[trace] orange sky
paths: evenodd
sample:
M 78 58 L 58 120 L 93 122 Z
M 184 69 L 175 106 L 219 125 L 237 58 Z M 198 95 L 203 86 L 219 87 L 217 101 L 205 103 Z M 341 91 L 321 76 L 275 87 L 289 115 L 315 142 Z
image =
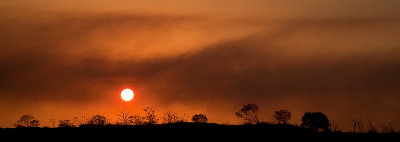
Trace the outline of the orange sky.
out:
M 370 119 L 379 124 L 391 122 L 396 129 L 400 128 L 399 84 L 400 58 L 397 54 L 400 49 L 400 14 L 399 1 L 389 0 L 379 3 L 373 0 L 305 0 L 301 1 L 289 0 L 164 0 L 99 0 L 95 2 L 86 0 L 3 0 L 0 6 L 0 115 L 0 127 L 10 127 L 20 115 L 28 113 L 33 114 L 45 125 L 49 125 L 49 119 L 70 119 L 74 116 L 88 116 L 98 113 L 103 114 L 113 119 L 121 110 L 140 114 L 145 106 L 153 106 L 161 117 L 165 111 L 175 111 L 188 117 L 196 113 L 205 113 L 211 122 L 237 124 L 242 122 L 233 115 L 245 103 L 256 103 L 260 105 L 262 120 L 270 122 L 274 110 L 286 107 L 294 113 L 291 122 L 299 124 L 303 113 L 309 111 L 322 111 L 343 130 L 349 130 L 350 119 Z M 122 102 L 119 92 L 128 87 L 135 90 L 135 100 L 130 103 Z

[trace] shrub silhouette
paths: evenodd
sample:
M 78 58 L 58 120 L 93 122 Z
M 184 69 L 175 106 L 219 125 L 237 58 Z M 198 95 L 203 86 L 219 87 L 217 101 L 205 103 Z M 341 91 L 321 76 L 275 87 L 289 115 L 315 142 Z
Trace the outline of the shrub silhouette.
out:
M 303 115 L 302 120 L 302 122 L 301 126 L 307 128 L 308 128 L 314 131 L 318 131 L 320 130 L 325 131 L 329 131 L 329 121 L 326 115 L 321 112 L 307 112 Z
M 59 120 L 59 124 L 58 127 L 61 128 L 65 128 L 74 127 L 70 120 Z
M 117 124 L 125 125 L 129 125 L 130 124 L 129 119 L 129 113 L 127 112 L 121 112 L 118 116 L 119 123 L 118 121 Z
M 275 120 L 276 120 L 278 124 L 288 124 L 288 122 L 291 118 L 291 112 L 287 109 L 280 109 L 282 110 L 275 111 L 273 116 Z
M 85 123 L 84 121 L 83 123 L 83 121 L 78 118 L 80 117 L 75 116 L 73 117 L 72 118 L 71 122 L 74 127 L 77 127 Z
M 377 131 L 377 130 L 374 123 L 370 120 L 367 119 L 367 123 L 368 131 L 366 132 L 371 133 L 376 133 Z
M 178 114 L 174 112 L 169 111 L 165 113 L 163 117 L 163 122 L 169 124 L 171 123 L 184 122 L 184 117 L 182 117 L 178 116 Z
M 145 121 L 146 118 L 145 117 L 141 117 L 138 113 L 137 115 L 130 116 L 128 117 L 128 121 L 130 125 L 143 125 Z
M 208 119 L 207 118 L 204 114 L 200 113 L 198 114 L 193 115 L 192 120 L 192 122 L 199 123 L 207 123 Z
M 55 128 L 56 124 L 56 119 L 52 119 L 54 118 L 50 119 L 50 121 L 52 128 Z
M 105 125 L 107 120 L 105 116 L 97 114 L 97 115 L 92 116 L 92 117 L 87 123 L 87 125 L 98 126 L 103 126 Z
M 257 104 L 245 104 L 247 105 L 243 105 L 243 107 L 237 112 L 235 112 L 235 115 L 238 117 L 243 119 L 249 123 L 258 123 L 260 122 L 258 116 L 258 112 L 259 108 Z
M 382 124 L 381 129 L 382 129 L 382 133 L 395 133 L 395 130 L 393 128 L 391 123 L 385 123 L 387 124 Z
M 13 125 L 16 127 L 39 127 L 39 125 L 40 125 L 38 120 L 35 120 L 37 119 L 33 116 L 29 114 L 24 114 L 26 115 L 22 115 L 18 121 L 17 119 L 17 122 Z
M 155 114 L 155 110 L 151 107 L 146 107 L 144 110 L 146 114 L 146 116 L 144 117 L 146 121 L 146 124 L 156 124 L 158 123 L 158 119 L 156 115 Z

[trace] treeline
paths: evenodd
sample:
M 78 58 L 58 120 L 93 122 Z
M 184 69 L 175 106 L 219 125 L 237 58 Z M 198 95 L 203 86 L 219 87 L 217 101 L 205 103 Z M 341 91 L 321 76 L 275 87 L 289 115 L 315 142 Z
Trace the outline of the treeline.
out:
M 53 128 L 59 127 L 57 128 L 80 127 L 100 126 L 111 125 L 153 125 L 162 123 L 167 124 L 174 123 L 188 122 L 185 116 L 181 116 L 174 112 L 166 112 L 162 118 L 162 122 L 161 122 L 157 115 L 156 117 L 155 110 L 151 107 L 147 107 L 143 109 L 145 113 L 142 117 L 140 114 L 131 115 L 127 112 L 122 112 L 118 115 L 118 119 L 116 123 L 113 123 L 103 115 L 99 114 L 94 115 L 89 118 L 83 118 L 73 117 L 72 120 L 60 120 L 50 119 L 51 124 Z M 18 128 L 27 127 L 40 127 L 39 121 L 33 116 L 29 114 L 24 114 L 14 123 L 14 127 Z M 205 114 L 199 113 L 192 116 L 191 122 L 196 123 L 207 123 L 208 119 Z
M 146 107 L 144 110 L 144 115 L 134 114 L 136 115 L 131 115 L 127 112 L 121 112 L 118 116 L 117 122 L 113 123 L 103 115 L 97 114 L 87 119 L 85 118 L 80 119 L 77 117 L 73 117 L 72 120 L 60 120 L 50 119 L 53 128 L 86 127 L 113 125 L 144 125 L 167 124 L 189 122 L 184 115 L 179 115 L 178 113 L 169 111 L 163 114 L 160 121 L 159 117 L 155 115 L 155 110 L 151 107 Z M 306 128 L 314 131 L 327 132 L 337 132 L 339 131 L 336 124 L 332 123 L 324 113 L 320 112 L 306 112 L 302 117 L 302 122 L 298 127 Z M 380 125 L 380 131 L 379 131 L 377 126 L 370 120 L 352 119 L 351 124 L 354 133 L 379 133 L 377 132 L 388 133 L 395 133 L 395 131 L 390 123 L 384 125 Z M 241 109 L 234 113 L 236 117 L 245 121 L 245 124 L 254 124 L 267 123 L 259 120 L 259 106 L 256 104 L 245 104 Z M 291 125 L 289 122 L 292 117 L 291 111 L 287 109 L 281 109 L 274 112 L 272 123 L 282 125 Z M 21 116 L 14 125 L 16 128 L 27 127 L 40 127 L 40 122 L 33 116 L 29 114 Z M 206 115 L 201 113 L 191 115 L 191 123 L 207 123 L 208 119 Z

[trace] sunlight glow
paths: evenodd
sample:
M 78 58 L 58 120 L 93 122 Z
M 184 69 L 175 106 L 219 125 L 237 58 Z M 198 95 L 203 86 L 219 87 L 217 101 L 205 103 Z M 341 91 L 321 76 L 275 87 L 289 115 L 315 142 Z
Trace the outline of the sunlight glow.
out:
M 125 101 L 129 101 L 133 99 L 134 95 L 133 91 L 130 89 L 124 89 L 121 93 L 121 98 Z

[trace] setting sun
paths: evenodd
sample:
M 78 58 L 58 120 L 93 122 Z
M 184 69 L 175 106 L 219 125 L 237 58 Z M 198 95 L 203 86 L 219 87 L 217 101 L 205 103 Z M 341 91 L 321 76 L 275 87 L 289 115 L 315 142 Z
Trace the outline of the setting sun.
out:
M 125 101 L 129 101 L 133 99 L 134 95 L 133 91 L 130 89 L 124 89 L 121 93 L 121 98 Z

